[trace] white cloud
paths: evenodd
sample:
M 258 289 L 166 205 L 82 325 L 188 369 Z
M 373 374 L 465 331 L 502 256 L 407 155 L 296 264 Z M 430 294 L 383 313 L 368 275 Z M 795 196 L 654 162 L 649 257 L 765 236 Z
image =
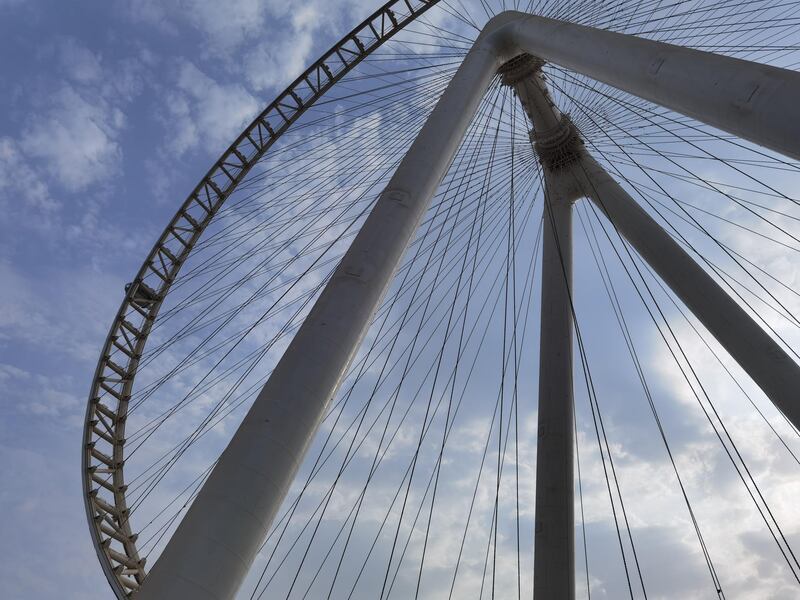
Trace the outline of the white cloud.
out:
M 245 72 L 249 82 L 255 89 L 261 90 L 273 87 L 282 87 L 288 84 L 303 71 L 314 58 L 312 54 L 314 47 L 315 35 L 320 26 L 320 16 L 318 10 L 312 6 L 306 6 L 293 14 L 290 20 L 290 27 L 283 28 L 275 35 L 263 41 L 247 54 L 245 60 Z
M 166 98 L 167 114 L 163 117 L 167 123 L 169 136 L 166 142 L 167 151 L 179 156 L 192 149 L 209 148 L 214 153 L 221 151 L 258 112 L 260 104 L 244 87 L 238 84 L 221 84 L 210 77 L 189 61 L 181 61 L 178 66 L 175 88 Z
M 127 8 L 127 14 L 135 21 L 147 23 L 169 33 L 177 34 L 180 25 L 187 25 L 202 34 L 205 43 L 198 50 L 202 57 L 225 63 L 228 68 L 239 72 L 254 89 L 261 90 L 284 85 L 302 72 L 314 58 L 313 54 L 323 30 L 347 31 L 359 20 L 374 8 L 356 0 L 340 3 L 333 15 L 329 10 L 329 3 L 313 0 L 300 6 L 278 0 L 237 0 L 221 3 L 210 0 L 142 0 Z M 335 36 L 332 32 L 329 43 L 333 43 Z
M 77 477 L 79 470 L 72 460 L 62 462 L 62 456 L 75 456 L 63 446 L 54 451 L 52 444 L 55 439 L 62 445 L 65 430 L 78 439 L 79 431 L 63 423 L 57 428 L 44 426 L 37 420 L 37 427 L 29 442 L 4 437 L 0 450 L 0 504 L 3 508 L 3 535 L 0 541 L 0 553 L 12 559 L 0 565 L 0 575 L 3 579 L 3 598 L 9 600 L 36 600 L 61 597 L 85 600 L 108 597 L 108 592 L 89 543 Z
M 21 153 L 18 143 L 12 139 L 6 137 L 0 139 L 0 204 L 4 215 L 12 215 L 18 208 L 18 199 L 22 199 L 27 204 L 37 213 L 38 219 L 44 218 L 58 208 L 58 204 L 51 196 L 47 185 L 25 157 Z M 31 223 L 35 226 L 41 226 L 41 221 L 35 220 Z
M 234 50 L 247 38 L 262 33 L 268 25 L 268 20 L 291 10 L 291 5 L 277 0 L 232 0 L 222 3 L 211 0 L 140 0 L 125 7 L 126 14 L 135 21 L 149 24 L 174 35 L 178 32 L 178 24 L 187 23 L 204 35 L 207 42 L 213 45 L 214 52 L 223 52 L 228 53 Z
M 0 396 L 9 403 L 8 407 L 18 414 L 33 415 L 37 417 L 50 417 L 73 422 L 76 426 L 80 424 L 80 415 L 85 401 L 64 390 L 64 381 L 60 378 L 53 378 L 47 375 L 31 373 L 12 365 L 0 363 Z
M 648 361 L 660 387 L 658 403 L 675 406 L 684 418 L 700 425 L 690 441 L 673 445 L 677 462 L 725 589 L 745 591 L 748 598 L 783 598 L 790 579 L 786 566 L 748 494 L 702 412 L 695 397 L 660 337 L 653 345 L 653 354 Z M 706 347 L 692 328 L 678 315 L 671 319 L 672 327 L 695 372 L 699 374 L 703 387 L 714 404 L 764 495 L 775 517 L 791 540 L 800 532 L 800 522 L 793 507 L 798 491 L 796 479 L 797 465 L 764 421 L 751 406 L 738 387 L 737 382 L 744 388 L 788 444 L 797 451 L 796 439 L 764 395 L 710 335 L 700 329 L 710 348 Z M 660 497 L 641 488 L 643 482 L 672 482 L 673 478 L 666 471 L 662 476 L 634 471 L 627 480 L 640 483 L 634 493 L 636 505 L 647 505 L 650 513 L 668 521 L 680 516 L 678 499 L 674 498 L 670 509 L 665 489 Z M 721 360 L 734 376 L 728 376 L 716 358 Z M 697 390 L 700 400 L 707 406 L 703 393 Z M 687 547 L 697 544 L 687 537 Z
M 100 81 L 104 75 L 100 57 L 96 54 L 73 38 L 65 38 L 58 43 L 56 50 L 58 58 L 67 76 L 80 83 L 94 83 Z
M 15 167 L 29 169 L 27 180 L 35 183 L 25 194 L 42 204 L 47 192 L 43 181 L 44 175 L 69 192 L 81 192 L 96 184 L 107 182 L 121 171 L 122 150 L 119 138 L 127 123 L 124 108 L 142 92 L 144 64 L 135 56 L 109 64 L 99 55 L 74 38 L 60 38 L 42 52 L 42 60 L 55 60 L 61 79 L 56 78 L 53 87 L 44 95 L 31 84 L 25 93 L 32 108 L 25 119 L 16 140 L 4 139 L 2 151 L 6 159 L 12 161 Z M 7 175 L 0 173 L 0 185 L 10 186 Z
M 266 2 L 262 0 L 232 0 L 222 3 L 211 0 L 188 0 L 186 8 L 190 20 L 210 37 L 214 43 L 220 47 L 229 48 L 236 46 L 247 36 L 263 30 L 267 9 L 272 9 L 284 3 Z
M 49 105 L 43 112 L 33 116 L 21 137 L 20 146 L 29 157 L 42 161 L 48 174 L 67 190 L 73 192 L 82 191 L 94 184 L 108 180 L 120 170 L 122 151 L 117 139 L 126 122 L 124 112 L 100 98 L 83 94 L 70 84 L 64 84 L 50 98 Z
M 11 365 L 0 363 L 0 383 L 4 383 L 16 379 L 28 379 L 30 375 L 25 371 Z
M 108 323 L 108 319 L 122 295 L 122 284 L 120 279 L 80 268 L 72 271 L 63 270 L 32 277 L 4 262 L 0 262 L 0 350 L 7 353 L 9 346 L 23 351 L 33 349 L 51 358 L 83 360 L 90 364 L 96 360 Z
M 335 31 L 346 31 L 358 19 L 342 16 L 355 2 L 336 3 L 336 15 L 319 16 L 319 6 L 331 14 L 328 3 L 317 2 L 300 9 L 278 1 L 142 0 L 129 5 L 143 19 L 172 32 L 178 19 L 191 23 L 208 43 L 204 56 L 179 61 L 158 101 L 168 137 L 164 149 L 152 159 L 152 175 L 166 172 L 174 165 L 160 160 L 199 150 L 217 154 L 263 104 L 248 87 L 264 91 L 286 84 L 314 58 L 322 24 L 338 19 Z M 74 40 L 60 41 L 53 95 L 34 107 L 37 121 L 23 121 L 22 130 L 35 134 L 25 146 L 21 136 L 0 138 L 0 202 L 24 201 L 38 212 L 23 222 L 45 223 L 62 209 L 51 193 L 62 186 L 76 195 L 63 194 L 72 215 L 63 230 L 69 240 L 110 235 L 97 204 L 84 201 L 93 186 L 109 183 L 123 166 L 124 132 L 147 122 L 127 109 L 145 86 L 140 57 L 110 63 L 109 54 L 93 52 Z M 107 325 L 122 291 L 122 278 L 81 269 L 53 277 L 29 277 L 0 262 L 0 344 L 5 348 L 29 348 L 48 361 L 28 371 L 0 363 L 0 389 L 27 390 L 33 401 L 24 409 L 45 421 L 70 415 L 79 422 L 84 399 L 61 389 L 38 373 L 63 365 L 66 354 L 83 362 L 75 377 L 88 379 Z M 2 505 L 15 519 L 5 553 L 16 558 L 6 565 L 4 581 L 10 581 L 9 598 L 52 597 L 59 594 L 53 581 L 64 582 L 73 598 L 82 593 L 73 588 L 76 571 L 96 577 L 83 597 L 101 597 L 107 591 L 86 538 L 76 479 L 73 451 L 31 455 L 5 442 L 4 478 L 15 483 L 5 489 Z M 751 599 L 768 592 L 772 598 L 794 597 L 783 586 L 774 564 L 761 557 L 773 551 L 771 541 L 758 533 L 745 504 L 720 492 L 721 465 L 705 458 L 714 447 L 696 432 L 678 458 L 708 528 L 725 533 L 714 540 L 713 554 L 723 562 L 728 586 Z M 685 589 L 694 589 L 695 571 L 681 571 L 679 565 L 700 565 L 695 540 L 685 534 L 686 519 L 668 469 L 660 461 L 641 462 L 628 445 L 613 444 L 624 487 L 637 539 L 643 539 L 643 553 L 659 559 L 656 588 L 669 589 L 679 578 Z M 429 542 L 424 597 L 431 598 L 442 568 L 450 565 L 465 521 L 459 510 L 468 502 L 488 420 L 468 420 L 455 431 L 447 457 L 448 485 L 440 486 L 435 534 Z M 585 457 L 587 515 L 596 530 L 592 569 L 596 597 L 619 597 L 618 563 L 605 495 L 605 481 L 595 458 Z M 756 453 L 747 457 L 768 479 L 768 487 L 778 490 L 772 506 L 781 514 L 791 514 L 797 493 L 790 473 L 771 456 L 764 429 L 753 434 Z M 479 584 L 488 525 L 482 521 L 470 535 L 468 561 L 458 588 L 468 598 Z M 528 446 L 520 463 L 526 485 L 521 511 L 528 532 L 532 500 L 534 427 L 525 427 Z M 70 532 L 58 530 L 58 539 L 80 539 L 79 552 L 65 557 L 62 543 L 48 548 L 18 547 L 17 539 L 40 539 L 68 521 Z M 512 555 L 501 530 L 501 597 L 513 597 L 515 576 Z M 416 443 L 413 428 L 402 428 L 388 459 L 401 463 Z M 384 486 L 376 486 L 365 519 L 372 523 L 381 518 L 390 490 L 388 477 Z M 781 277 L 793 287 L 799 273 L 782 252 L 758 261 L 767 268 L 781 264 Z M 219 78 L 204 61 L 219 51 L 228 65 L 240 61 L 229 80 Z M 343 486 L 330 513 L 333 521 L 354 502 L 355 486 Z M 494 483 L 488 480 L 477 501 L 482 518 L 491 513 Z M 18 489 L 46 489 L 71 491 L 66 498 L 19 494 Z M 184 465 L 189 478 L 208 462 L 200 460 Z M 204 395 L 192 409 L 201 414 L 213 397 Z M 419 537 L 414 537 L 408 554 L 416 560 L 420 553 Z M 750 421 L 733 421 L 738 432 L 755 430 Z M 58 447 L 72 448 L 80 433 L 72 424 L 71 441 Z M 612 432 L 627 441 L 627 422 Z M 376 5 L 360 1 L 358 18 Z M 696 591 L 681 594 L 682 599 L 709 597 Z M 361 528 L 358 543 L 369 542 L 368 530 Z M 667 373 L 664 388 L 679 389 Z M 514 507 L 503 505 L 502 514 L 508 519 Z M 414 488 L 411 501 L 420 503 L 419 488 Z M 41 573 L 50 568 L 55 577 L 41 578 Z M 741 521 L 738 529 L 730 528 L 730 520 Z M 739 248 L 752 259 L 752 248 Z M 153 455 L 163 447 L 154 446 L 147 449 Z M 134 242 L 140 256 L 143 240 Z

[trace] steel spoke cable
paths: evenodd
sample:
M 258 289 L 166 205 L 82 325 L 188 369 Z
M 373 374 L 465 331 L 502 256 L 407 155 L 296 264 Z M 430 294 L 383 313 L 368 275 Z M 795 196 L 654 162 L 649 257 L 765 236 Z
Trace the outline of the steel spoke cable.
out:
M 360 142 L 357 135 L 353 135 L 351 136 L 354 146 L 358 146 L 360 143 L 363 144 L 363 138 Z M 404 95 L 399 95 L 399 98 L 392 98 L 392 103 L 403 101 Z M 443 84 L 448 78 L 446 74 L 440 77 Z M 365 106 L 371 107 L 375 104 L 372 102 L 366 102 Z M 428 96 L 431 100 L 435 98 L 435 94 Z M 317 151 L 321 151 L 325 150 L 324 146 L 323 148 L 318 148 Z M 305 139 L 303 143 L 308 143 L 309 139 Z M 356 117 L 353 122 L 357 122 L 358 117 Z M 339 127 L 340 127 L 347 124 L 340 124 Z M 235 201 L 232 205 L 227 205 L 230 206 L 235 205 Z M 248 182 L 245 182 L 245 185 L 248 185 Z M 413 93 L 413 87 L 411 91 Z M 389 97 L 393 97 L 390 94 Z M 230 208 L 227 209 L 230 210 Z
M 797 578 L 792 561 L 797 565 L 797 560 L 782 531 L 782 530 L 772 514 L 772 512 L 762 494 L 760 488 L 756 482 L 740 453 L 724 422 L 711 401 L 695 370 L 687 357 L 685 352 L 673 332 L 653 295 L 652 299 L 658 309 L 671 336 L 674 340 L 689 370 L 700 388 L 702 394 L 706 399 L 720 426 L 732 448 L 734 453 L 739 460 L 744 473 L 740 469 L 728 447 L 723 441 L 722 435 L 717 431 L 716 427 L 707 411 L 700 401 L 700 397 L 698 396 L 684 371 L 682 366 L 679 365 L 687 382 L 691 388 L 718 437 L 730 459 L 757 508 L 780 550 L 789 564 L 793 574 Z M 629 254 L 632 261 L 634 256 L 630 254 L 627 242 L 616 232 L 623 246 Z M 755 496 L 748 485 L 748 481 L 763 504 L 767 514 L 764 513 Z M 792 557 L 791 562 L 779 540 L 779 536 L 783 541 L 789 554 Z M 638 273 L 639 268 L 635 261 L 634 264 Z M 646 288 L 651 295 L 649 286 L 645 283 Z M 772 529 L 773 525 L 778 533 L 774 533 Z M 766 518 L 768 514 L 773 523 Z M 675 358 L 677 362 L 677 356 Z
M 758 291 L 754 290 L 714 261 L 706 259 L 708 265 L 714 272 L 732 288 L 737 287 L 740 291 L 736 293 L 744 292 L 760 302 L 767 308 L 786 321 L 787 325 L 798 329 L 798 322 L 792 314 L 788 313 L 779 306 L 775 306 L 769 299 L 762 296 Z M 626 179 L 631 186 L 642 198 L 646 198 L 647 202 L 657 205 L 667 213 L 671 214 L 691 227 L 702 233 L 705 233 L 683 215 L 678 213 L 671 207 L 665 204 L 646 191 L 647 187 Z M 791 294 L 800 297 L 800 293 L 783 282 L 728 245 L 720 242 L 728 252 L 735 254 L 737 258 L 742 260 Z M 687 250 L 694 253 L 697 249 L 681 240 L 676 240 Z
M 211 297 L 227 292 L 233 284 L 224 284 L 226 285 L 218 289 L 214 288 L 199 295 L 193 294 L 194 297 L 189 300 L 185 301 L 183 305 L 178 307 L 179 310 L 198 303 L 206 297 Z M 251 258 L 266 250 L 273 250 L 276 246 L 280 246 L 280 242 L 274 242 L 255 251 L 248 251 L 244 257 Z M 322 225 L 322 226 L 306 230 L 291 239 L 298 240 L 308 236 L 312 235 L 329 226 L 330 225 Z M 267 266 L 275 266 L 275 263 L 266 263 L 266 261 L 261 270 L 254 273 L 249 277 L 252 279 L 262 274 Z M 232 267 L 237 267 L 240 260 L 234 258 Z M 307 252 L 312 253 L 319 247 L 314 247 Z M 319 213 L 309 213 L 314 217 Z
M 447 430 L 446 426 L 449 422 L 452 409 L 452 390 L 448 399 L 447 412 L 445 416 L 441 449 L 438 456 L 435 470 L 435 477 L 426 527 L 422 553 L 415 591 L 415 598 L 419 597 L 425 558 L 430 532 L 433 513 L 438 486 L 445 441 L 444 434 Z M 513 231 L 514 200 L 514 180 L 515 166 L 513 148 L 512 144 L 512 150 L 510 171 L 512 176 L 510 189 L 509 218 L 508 253 L 515 247 L 516 238 Z M 511 120 L 511 139 L 515 139 L 514 125 L 516 116 L 515 111 Z M 437 371 L 440 367 L 444 352 L 444 344 L 438 355 Z M 461 272 L 459 276 L 459 285 L 466 266 L 467 254 L 465 253 Z M 448 328 L 456 305 L 454 300 L 449 317 Z M 453 382 L 457 376 L 458 361 L 455 362 Z M 509 275 L 507 266 L 505 284 L 507 289 Z M 456 356 L 460 356 L 460 342 L 459 347 L 456 351 Z M 460 336 L 460 340 L 463 336 L 463 321 Z M 515 110 L 515 104 L 512 104 L 512 110 Z M 467 290 L 467 298 L 471 292 Z M 506 297 L 506 305 L 508 301 Z
M 395 550 L 400 530 L 400 527 L 407 504 L 412 483 L 422 442 L 421 434 L 413 457 L 411 471 L 409 476 L 398 522 L 391 548 L 386 573 L 385 573 L 380 595 L 380 599 L 382 600 L 384 595 Z M 491 178 L 493 162 L 493 158 L 497 145 L 497 136 L 499 132 L 499 122 L 495 133 L 495 138 L 492 144 L 492 150 L 490 156 L 490 161 L 486 177 L 487 181 L 486 185 L 488 190 L 491 186 Z M 427 421 L 433 396 L 431 395 L 427 405 L 423 425 L 423 429 Z M 505 101 L 501 105 L 501 115 L 505 108 Z
M 471 295 L 469 292 L 467 295 L 467 297 L 468 299 Z M 481 228 L 479 228 L 479 233 L 481 230 Z M 465 319 L 466 317 L 466 311 L 465 314 Z M 473 364 L 473 369 L 474 367 L 474 362 Z M 457 355 L 460 356 L 460 353 Z M 470 286 L 472 285 L 470 282 Z M 471 272 L 474 272 L 474 268 L 473 271 Z M 462 323 L 464 323 L 463 320 Z M 459 347 L 461 346 L 460 344 Z M 455 388 L 450 388 L 453 389 Z M 363 571 L 363 566 L 362 569 Z M 352 592 L 351 593 L 352 595 Z
M 266 283 L 262 284 L 259 288 L 256 293 L 250 295 L 249 300 L 252 301 L 255 297 L 257 293 L 261 291 L 279 275 L 283 271 L 279 271 L 268 279 Z M 356 219 L 362 218 L 370 207 L 369 205 L 364 208 L 356 215 Z M 388 167 L 380 166 L 387 172 L 392 168 L 393 160 L 390 164 L 390 158 L 388 158 L 384 161 L 384 164 L 388 163 Z M 303 248 L 303 250 L 307 249 L 311 244 L 312 242 L 321 237 L 321 233 L 313 237 L 311 241 L 307 242 Z M 343 217 L 348 214 L 349 206 L 346 206 L 345 208 L 339 211 L 339 217 Z M 224 320 L 225 325 L 237 314 L 242 311 L 240 309 Z M 240 286 L 245 284 L 249 277 L 246 275 L 239 279 Z M 302 255 L 299 252 L 297 255 L 293 256 L 289 263 L 292 264 Z M 202 348 L 210 338 L 207 336 L 204 342 L 199 343 L 196 349 Z M 351 218 L 350 222 L 345 231 L 349 230 L 356 221 Z M 222 326 L 216 327 L 212 336 L 217 332 L 220 331 Z M 315 262 L 319 261 L 320 259 L 326 253 L 323 253 L 315 259 Z M 293 283 L 292 288 L 303 278 L 301 277 Z M 284 245 L 287 247 L 292 242 L 289 239 Z M 332 243 L 328 247 L 328 251 L 335 245 Z M 336 223 L 338 219 L 334 218 L 332 222 Z M 336 240 L 340 239 L 342 234 L 339 234 Z M 361 193 L 357 199 L 364 195 Z M 135 411 L 135 406 L 131 408 Z M 250 271 L 252 274 L 253 270 Z
M 246 235 L 252 235 L 252 231 L 248 231 L 247 233 L 246 231 Z M 417 122 L 421 122 L 421 119 L 417 121 Z M 377 138 L 380 137 L 376 135 L 375 137 Z M 356 159 L 355 159 L 356 161 L 358 160 Z
M 706 348 L 711 352 L 716 360 L 728 375 L 732 381 L 747 399 L 749 403 L 776 437 L 779 442 L 786 450 L 795 462 L 800 466 L 800 457 L 792 450 L 784 439 L 771 423 L 767 417 L 744 388 L 728 367 L 712 349 L 708 341 L 700 332 L 696 326 L 689 317 L 685 310 L 675 300 L 672 296 L 666 295 L 674 307 L 681 315 Z M 795 435 L 800 438 L 800 433 L 781 411 L 777 411 L 778 414 Z M 659 279 L 651 277 L 666 294 L 666 290 Z
M 147 441 L 157 428 L 156 427 L 153 431 L 149 432 L 139 444 L 137 447 L 138 448 L 142 446 L 140 445 Z M 266 314 L 262 314 L 262 316 L 254 322 L 250 329 L 251 332 L 264 318 Z M 148 491 L 145 492 L 142 499 L 147 497 L 152 490 L 155 484 L 149 487 Z M 216 404 L 215 411 L 218 411 L 223 405 L 223 401 L 221 401 Z M 330 247 L 332 247 L 341 236 L 341 232 L 338 237 L 331 243 Z M 312 265 L 319 261 L 322 256 L 324 256 L 324 252 L 321 256 L 316 259 Z M 227 356 L 233 350 L 231 349 L 226 352 L 224 356 Z M 195 383 L 195 389 L 205 378 L 204 376 L 197 385 Z M 170 410 L 170 414 L 174 414 L 175 408 Z M 169 464 L 170 466 L 174 464 L 174 460 L 171 460 Z M 351 227 L 354 221 L 348 227 L 345 231 Z M 133 454 L 136 450 L 136 447 L 135 449 L 129 454 Z M 164 477 L 161 475 L 158 481 L 159 481 Z M 298 281 L 302 280 L 302 276 L 297 280 Z M 216 414 L 213 410 L 211 414 Z M 216 363 L 219 364 L 222 359 Z M 207 417 L 204 421 L 205 421 L 209 418 Z M 164 470 L 167 471 L 168 467 Z M 283 294 L 288 293 L 288 291 Z M 256 365 L 254 363 L 253 367 Z M 242 381 L 240 378 L 240 382 Z M 195 431 L 197 432 L 197 428 Z
M 790 548 L 785 549 L 779 538 L 785 540 L 782 530 L 775 520 L 747 466 L 743 461 L 736 445 L 708 395 L 697 374 L 649 286 L 643 277 L 638 264 L 628 244 L 612 224 L 611 225 L 633 268 L 637 275 L 638 281 L 642 282 L 649 297 L 661 319 L 659 323 L 638 286 L 607 230 L 604 223 L 602 228 L 620 262 L 631 280 L 637 293 L 640 297 L 670 352 L 683 377 L 716 435 L 744 486 L 747 491 L 795 578 L 800 582 L 793 564 L 796 560 Z M 720 424 L 715 423 L 701 399 L 702 394 Z M 667 340 L 672 339 L 677 348 L 677 353 Z M 700 391 L 699 395 L 691 380 L 696 381 Z M 669 336 L 661 328 L 662 322 Z M 594 212 L 600 209 L 591 206 Z M 737 463 L 736 458 L 740 459 L 741 465 Z M 758 502 L 760 498 L 764 507 Z
M 312 598 L 323 577 L 334 576 L 327 596 L 332 597 L 337 577 L 354 579 L 349 597 L 366 584 L 367 567 L 385 559 L 381 597 L 389 598 L 407 572 L 416 579 L 415 597 L 424 596 L 428 541 L 443 524 L 436 497 L 448 474 L 445 449 L 462 400 L 469 397 L 466 380 L 460 395 L 455 391 L 466 360 L 472 359 L 468 380 L 489 349 L 471 335 L 502 323 L 498 352 L 501 368 L 489 381 L 499 393 L 486 445 L 498 438 L 494 477 L 477 475 L 476 490 L 495 489 L 485 547 L 481 595 L 509 595 L 513 584 L 500 576 L 499 556 L 516 546 L 517 598 L 522 596 L 520 521 L 519 373 L 518 318 L 530 312 L 530 288 L 517 297 L 517 218 L 531 207 L 515 199 L 523 168 L 537 166 L 524 135 L 516 136 L 516 110 L 507 110 L 505 97 L 502 111 L 479 113 L 496 130 L 492 149 L 465 141 L 459 152 L 475 157 L 471 170 L 455 161 L 442 184 L 469 181 L 458 194 L 436 196 L 422 224 L 436 242 L 420 241 L 423 229 L 408 249 L 425 258 L 427 268 L 403 260 L 390 293 L 372 320 L 369 340 L 347 372 L 344 385 L 324 417 L 326 431 L 315 444 L 316 461 L 306 460 L 306 484 L 296 481 L 300 494 L 282 510 L 267 539 L 271 556 L 252 597 L 279 583 L 290 593 Z M 158 433 L 166 441 L 188 434 L 141 474 L 131 508 L 146 521 L 140 548 L 156 551 L 198 492 L 208 472 L 164 479 L 191 447 L 197 456 L 214 445 L 196 443 L 250 401 L 265 378 L 254 370 L 296 331 L 308 306 L 324 284 L 378 189 L 425 119 L 471 41 L 469 28 L 480 26 L 460 0 L 442 0 L 440 12 L 451 12 L 446 20 L 423 19 L 361 65 L 299 123 L 282 143 L 250 173 L 197 247 L 156 327 L 135 403 L 147 401 L 147 411 L 132 417 L 147 428 L 127 438 L 143 444 L 179 411 L 205 397 L 212 399 L 180 427 Z M 758 173 L 797 171 L 797 165 L 772 157 L 678 117 L 581 79 L 558 75 L 558 102 L 567 104 L 604 161 L 615 168 L 647 171 L 661 160 L 680 173 L 658 175 L 711 191 L 728 199 L 763 225 L 797 240 L 777 219 L 800 220 L 777 205 L 751 200 L 737 176 L 759 183 Z M 783 2 L 769 9 L 766 2 L 669 3 L 658 0 L 562 3 L 538 0 L 542 13 L 606 27 L 740 54 L 755 53 L 785 61 L 793 49 L 788 28 L 763 29 L 769 24 L 792 23 L 797 3 Z M 798 292 L 709 231 L 703 220 L 793 251 L 798 249 L 737 216 L 678 199 L 654 179 L 627 182 L 669 228 L 674 223 L 704 236 L 750 277 L 744 280 L 706 253 L 708 244 L 693 245 L 675 229 L 677 241 L 705 263 L 759 319 L 761 303 L 783 319 L 797 319 L 772 291 L 777 287 L 797 297 Z M 683 365 L 688 383 L 792 571 L 800 567 L 763 494 L 680 346 L 672 353 Z M 625 546 L 617 523 L 623 560 L 632 552 L 642 593 L 647 596 L 632 533 L 585 346 L 572 308 L 585 380 L 606 475 L 609 496 L 628 532 Z M 414 443 L 404 456 L 409 465 L 359 571 L 355 554 L 378 524 L 365 520 L 366 507 L 382 509 L 378 488 L 399 478 L 388 459 L 406 427 L 413 431 Z M 595 233 L 590 248 L 670 460 L 673 456 Z M 489 319 L 472 312 L 463 288 L 487 284 L 492 275 L 500 282 L 485 299 L 496 296 Z M 721 586 L 676 465 L 671 461 L 703 554 L 720 598 Z M 732 170 L 733 188 L 683 165 L 722 163 Z M 353 503 L 337 534 L 328 514 L 340 497 Z M 797 457 L 727 368 L 727 372 L 796 462 Z M 590 588 L 581 473 L 578 477 L 588 595 Z M 608 122 L 625 133 L 620 147 L 605 141 Z M 364 474 L 363 491 L 343 496 L 345 483 Z M 178 403 L 168 396 L 193 378 L 196 385 Z M 147 516 L 138 512 L 157 486 L 169 496 L 152 499 Z M 500 490 L 505 459 L 514 460 L 514 482 L 507 478 Z M 381 385 L 384 408 L 364 395 Z M 499 4 L 481 0 L 479 8 L 490 18 Z M 144 420 L 167 404 L 167 412 L 149 427 Z M 270 308 L 254 322 L 251 315 L 266 298 Z M 792 201 L 775 187 L 763 196 Z M 450 592 L 454 593 L 462 553 L 458 555 Z M 395 541 L 376 546 L 383 530 Z M 656 278 L 663 294 L 682 312 L 675 300 Z M 324 246 L 328 235 L 337 236 L 338 246 Z M 502 3 L 502 9 L 521 8 L 516 0 Z M 304 526 L 302 521 L 318 499 L 320 503 Z M 361 463 L 373 460 L 369 472 L 359 472 Z M 397 113 L 382 126 L 382 112 Z M 348 206 L 327 195 L 334 189 Z M 409 318 L 396 320 L 399 305 Z M 374 165 L 385 160 L 386 172 Z

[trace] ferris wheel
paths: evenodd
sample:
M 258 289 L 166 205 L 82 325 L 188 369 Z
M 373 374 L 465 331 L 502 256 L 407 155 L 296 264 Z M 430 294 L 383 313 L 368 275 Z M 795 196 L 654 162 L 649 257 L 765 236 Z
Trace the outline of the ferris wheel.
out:
M 180 206 L 129 285 L 100 356 L 88 403 L 83 440 L 83 488 L 89 527 L 101 566 L 116 597 L 147 600 L 261 598 L 562 598 L 735 597 L 745 583 L 762 596 L 800 593 L 797 512 L 788 500 L 800 479 L 800 260 L 800 102 L 800 2 L 622 0 L 534 1 L 394 0 L 383 5 L 308 68 L 239 135 Z M 743 539 L 753 539 L 752 565 L 742 568 Z M 662 573 L 674 572 L 702 587 L 690 588 Z M 753 568 L 766 574 L 761 589 L 749 573 Z

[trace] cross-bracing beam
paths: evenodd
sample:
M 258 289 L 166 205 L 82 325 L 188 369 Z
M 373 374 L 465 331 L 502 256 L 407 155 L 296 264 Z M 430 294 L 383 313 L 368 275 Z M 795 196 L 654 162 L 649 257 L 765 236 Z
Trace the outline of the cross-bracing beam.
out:
M 800 74 L 779 69 L 510 11 L 492 19 L 473 46 L 345 256 L 229 444 L 136 596 L 139 600 L 232 600 L 244 579 L 285 496 L 320 421 L 354 355 L 429 202 L 447 170 L 469 124 L 499 65 L 522 52 L 529 52 L 798 159 L 800 153 Z M 581 155 L 567 170 L 582 169 L 583 194 L 598 202 L 617 227 L 667 281 L 796 426 L 800 426 L 800 407 L 795 390 L 800 389 L 800 369 L 714 281 L 673 243 L 658 235 L 647 215 L 579 148 Z M 561 372 L 553 393 L 540 389 L 540 393 L 564 398 L 568 406 L 551 405 L 564 438 L 551 447 L 563 469 L 561 488 L 571 490 L 572 436 L 563 425 L 571 418 L 571 316 L 563 306 L 569 295 L 569 205 L 575 193 L 553 169 L 547 186 L 553 227 L 545 248 L 548 291 L 542 301 L 558 323 L 550 334 L 543 327 L 543 339 L 555 339 L 563 362 L 542 358 L 542 370 Z M 536 597 L 549 600 L 573 598 L 574 576 L 572 506 L 559 506 L 558 491 L 545 502 L 537 489 L 537 523 L 549 523 L 548 510 L 560 526 L 546 537 L 559 560 L 541 562 L 549 550 L 537 548 Z M 710 290 L 714 301 L 693 298 Z M 641 227 L 655 236 L 642 240 Z M 718 319 L 717 310 L 728 315 L 717 325 Z M 663 246 L 650 248 L 659 239 Z

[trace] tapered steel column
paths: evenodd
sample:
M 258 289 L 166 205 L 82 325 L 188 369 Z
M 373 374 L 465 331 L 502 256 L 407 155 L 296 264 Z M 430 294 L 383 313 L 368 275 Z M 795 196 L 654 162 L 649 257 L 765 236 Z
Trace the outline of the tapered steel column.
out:
M 450 164 L 497 69 L 500 53 L 484 35 L 468 54 L 340 264 L 272 374 L 137 595 L 137 600 L 231 600 L 243 581 L 290 486 L 315 431 L 361 341 L 406 248 Z
M 538 600 L 573 600 L 575 595 L 574 532 L 574 434 L 572 272 L 572 203 L 583 195 L 573 169 L 582 147 L 575 128 L 556 106 L 545 84 L 539 59 L 523 53 L 500 67 L 503 83 L 513 88 L 531 122 L 531 140 L 542 164 L 544 179 L 543 244 L 541 294 L 541 315 L 536 476 L 534 572 L 534 597 Z
M 796 427 L 800 427 L 800 367 L 718 283 L 651 217 L 641 207 L 591 156 L 585 154 L 581 161 L 582 172 L 577 175 L 585 180 L 581 184 L 586 193 L 608 217 L 614 226 L 631 244 L 772 401 Z
M 563 173 L 559 174 L 546 173 L 542 267 L 541 322 L 536 480 L 534 579 L 534 597 L 538 600 L 572 600 L 575 596 L 574 556 L 574 486 L 573 463 L 574 449 L 572 351 L 573 322 L 571 308 L 572 260 L 572 196 L 565 184 L 569 183 Z

